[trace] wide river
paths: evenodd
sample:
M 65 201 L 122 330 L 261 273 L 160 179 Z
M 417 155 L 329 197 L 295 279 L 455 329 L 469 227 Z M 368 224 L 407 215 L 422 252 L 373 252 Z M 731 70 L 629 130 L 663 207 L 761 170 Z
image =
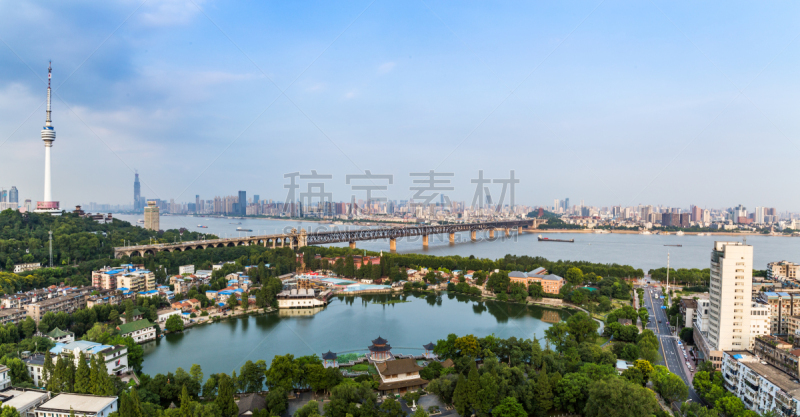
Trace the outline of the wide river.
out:
M 674 268 L 709 268 L 710 254 L 714 241 L 723 240 L 742 241 L 742 236 L 649 235 L 627 234 L 540 233 L 544 236 L 561 239 L 576 239 L 574 243 L 538 242 L 537 233 L 526 233 L 505 238 L 503 234 L 498 232 L 494 241 L 486 240 L 487 234 L 479 234 L 478 242 L 471 242 L 468 233 L 457 233 L 457 243 L 450 245 L 446 235 L 431 235 L 428 250 L 422 248 L 421 237 L 397 239 L 397 253 L 421 253 L 440 256 L 455 255 L 497 259 L 509 254 L 516 255 L 541 256 L 551 260 L 578 260 L 602 263 L 615 263 L 642 268 L 645 272 L 653 268 L 666 267 L 667 253 L 670 252 L 670 266 Z M 227 237 L 288 232 L 293 228 L 302 228 L 313 231 L 347 227 L 311 222 L 284 221 L 268 219 L 233 219 L 180 216 L 161 216 L 160 225 L 163 230 L 184 227 L 193 231 L 201 231 Z M 768 262 L 784 260 L 800 263 L 800 238 L 773 236 L 747 236 L 747 243 L 754 247 L 754 269 L 765 269 Z M 357 247 L 373 251 L 389 251 L 389 241 L 357 241 Z M 142 216 L 128 215 L 114 215 L 118 218 L 135 224 Z M 248 233 L 235 231 L 237 227 L 254 230 Z M 199 223 L 208 227 L 198 228 Z M 664 245 L 683 245 L 678 247 Z
M 491 301 L 479 302 L 467 296 L 446 293 L 439 296 L 429 295 L 383 295 L 333 298 L 327 307 L 314 310 L 282 310 L 277 313 L 228 320 L 194 327 L 180 334 L 169 334 L 157 342 L 144 344 L 144 372 L 150 374 L 173 372 L 178 366 L 188 371 L 192 364 L 200 364 L 206 376 L 213 373 L 237 371 L 246 360 L 264 360 L 269 364 L 274 356 L 290 353 L 296 356 L 321 354 L 329 350 L 340 353 L 349 352 L 365 353 L 372 340 L 380 336 L 388 340 L 393 353 L 422 354 L 424 344 L 446 338 L 448 334 L 484 336 L 492 334 L 500 338 L 515 336 L 519 338 L 543 338 L 545 330 L 554 322 L 567 319 L 569 313 L 565 311 Z M 402 303 L 382 304 L 389 300 L 406 300 Z

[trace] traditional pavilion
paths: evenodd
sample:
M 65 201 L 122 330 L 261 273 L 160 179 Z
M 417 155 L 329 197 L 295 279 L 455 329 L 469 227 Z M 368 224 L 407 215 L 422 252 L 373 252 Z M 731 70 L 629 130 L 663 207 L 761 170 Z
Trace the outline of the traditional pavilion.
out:
M 413 358 L 403 358 L 395 360 L 379 363 L 375 365 L 381 379 L 378 390 L 381 394 L 404 394 L 410 391 L 415 391 L 423 388 L 430 382 L 421 378 L 419 373 L 423 368 L 417 364 Z
M 337 354 L 333 352 L 329 351 L 327 352 L 322 354 L 323 364 L 324 368 L 336 368 L 338 367 L 337 358 Z
M 425 350 L 424 356 L 427 358 L 432 359 L 436 356 L 433 352 L 435 346 L 432 342 L 430 343 L 422 346 Z
M 368 348 L 370 352 L 369 359 L 376 362 L 381 362 L 393 359 L 393 356 L 391 352 L 391 347 L 388 343 L 388 341 L 379 336 L 378 338 L 372 341 L 372 345 Z

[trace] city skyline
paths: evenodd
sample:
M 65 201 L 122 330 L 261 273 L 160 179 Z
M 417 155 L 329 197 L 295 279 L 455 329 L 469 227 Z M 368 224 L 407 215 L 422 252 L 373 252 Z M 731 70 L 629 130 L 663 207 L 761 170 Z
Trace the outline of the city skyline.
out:
M 409 173 L 434 170 L 454 173 L 454 200 L 471 202 L 473 180 L 482 169 L 489 178 L 503 178 L 513 169 L 519 179 L 516 203 L 547 206 L 559 195 L 574 195 L 600 206 L 643 204 L 710 207 L 765 206 L 800 212 L 800 198 L 784 192 L 798 172 L 792 164 L 774 164 L 775 152 L 792 154 L 800 146 L 793 139 L 800 130 L 789 109 L 796 108 L 798 84 L 792 75 L 798 61 L 797 29 L 790 19 L 797 5 L 732 6 L 721 16 L 715 5 L 689 6 L 659 3 L 629 7 L 585 2 L 571 5 L 471 5 L 456 9 L 444 3 L 387 5 L 365 2 L 338 9 L 321 3 L 316 12 L 296 5 L 224 5 L 213 2 L 188 3 L 92 4 L 74 6 L 31 3 L 21 7 L 2 5 L 0 101 L 0 153 L 15 155 L 0 168 L 2 187 L 17 186 L 21 199 L 41 199 L 41 165 L 40 118 L 44 110 L 45 63 L 52 58 L 57 68 L 53 105 L 59 127 L 58 157 L 53 159 L 53 198 L 67 208 L 88 201 L 130 204 L 130 179 L 137 168 L 142 175 L 142 196 L 190 202 L 195 195 L 223 195 L 240 189 L 275 199 L 284 198 L 285 173 L 314 171 L 335 176 L 330 190 L 349 199 L 345 175 L 372 173 L 394 175 L 392 199 L 404 199 L 413 185 Z M 40 20 L 49 16 L 59 23 L 41 28 Z M 749 22 L 732 29 L 730 19 Z M 96 17 L 88 25 L 82 16 Z

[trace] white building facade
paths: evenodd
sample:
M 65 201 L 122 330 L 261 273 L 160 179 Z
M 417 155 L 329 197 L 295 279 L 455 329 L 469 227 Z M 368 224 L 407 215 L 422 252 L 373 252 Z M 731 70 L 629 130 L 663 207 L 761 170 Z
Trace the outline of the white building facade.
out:
M 739 242 L 718 242 L 714 242 L 714 249 L 711 254 L 710 286 L 709 290 L 710 296 L 708 343 L 711 350 L 720 351 L 747 349 L 750 345 L 750 326 L 752 302 L 752 287 L 753 247 Z
M 749 352 L 745 351 L 731 351 L 723 353 L 722 372 L 725 388 L 742 400 L 746 407 L 760 415 L 770 410 L 774 411 L 778 416 L 787 417 L 800 415 L 800 385 L 794 382 L 790 376 L 771 365 L 760 362 L 758 358 Z

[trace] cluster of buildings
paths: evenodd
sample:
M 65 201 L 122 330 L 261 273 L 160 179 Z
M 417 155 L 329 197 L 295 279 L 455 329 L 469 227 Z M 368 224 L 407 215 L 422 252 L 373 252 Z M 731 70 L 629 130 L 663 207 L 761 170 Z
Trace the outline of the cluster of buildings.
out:
M 569 206 L 569 199 L 554 201 L 553 212 L 561 215 L 562 220 L 569 224 L 576 224 L 591 228 L 602 226 L 650 228 L 657 227 L 676 227 L 683 228 L 696 227 L 723 230 L 735 230 L 739 229 L 750 230 L 767 227 L 778 230 L 789 229 L 796 230 L 800 229 L 800 214 L 787 212 L 779 213 L 776 208 L 758 207 L 751 211 L 741 205 L 726 209 L 705 209 L 692 205 L 688 209 L 672 207 L 645 205 L 632 206 L 592 207 L 583 205 Z
M 753 266 L 753 247 L 739 242 L 717 242 L 711 251 L 709 294 L 681 301 L 681 311 L 694 330 L 694 337 L 699 359 L 709 361 L 722 372 L 725 388 L 743 401 L 747 408 L 761 414 L 771 409 L 779 416 L 800 416 L 800 288 L 795 284 L 797 265 L 784 261 L 768 264 L 767 279 L 754 281 L 752 276 Z
M 81 287 L 65 287 L 51 286 L 46 288 L 13 294 L 8 294 L 0 297 L 0 324 L 7 324 L 12 323 L 17 325 L 28 317 L 32 317 L 37 324 L 45 314 L 49 312 L 57 313 L 61 312 L 70 313 L 78 309 L 87 307 L 87 303 L 93 297 L 92 292 L 93 288 L 89 286 Z

